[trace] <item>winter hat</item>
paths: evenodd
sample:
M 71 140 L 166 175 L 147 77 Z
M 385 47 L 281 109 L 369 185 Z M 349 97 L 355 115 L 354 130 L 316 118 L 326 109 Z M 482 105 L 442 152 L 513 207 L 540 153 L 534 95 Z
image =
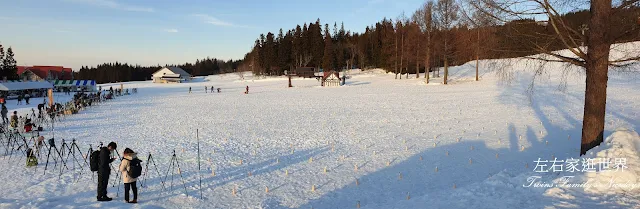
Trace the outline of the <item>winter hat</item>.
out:
M 111 147 L 113 149 L 117 149 L 117 144 L 114 142 L 110 142 L 108 145 L 108 147 Z

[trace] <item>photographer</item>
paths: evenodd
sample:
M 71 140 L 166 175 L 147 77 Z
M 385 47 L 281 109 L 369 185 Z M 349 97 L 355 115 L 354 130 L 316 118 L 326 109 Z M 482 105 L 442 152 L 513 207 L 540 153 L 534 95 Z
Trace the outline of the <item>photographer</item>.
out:
M 101 147 L 100 149 L 98 173 L 97 199 L 99 201 L 110 201 L 113 199 L 107 196 L 107 188 L 109 179 L 110 171 L 110 163 L 116 159 L 111 157 L 111 152 L 117 148 L 117 144 L 114 142 L 110 142 L 107 147 Z

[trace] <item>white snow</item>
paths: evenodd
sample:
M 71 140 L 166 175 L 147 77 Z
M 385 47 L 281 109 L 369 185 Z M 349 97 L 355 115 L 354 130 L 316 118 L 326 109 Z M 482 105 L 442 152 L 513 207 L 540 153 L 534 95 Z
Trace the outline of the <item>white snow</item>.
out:
M 381 70 L 351 70 L 345 87 L 321 87 L 316 79 L 293 78 L 294 88 L 287 88 L 287 77 L 255 77 L 248 73 L 242 79 L 236 74 L 200 77 L 189 83 L 173 84 L 156 84 L 149 82 L 124 82 L 125 88 L 138 88 L 138 94 L 120 97 L 67 117 L 56 125 L 55 139 L 77 139 L 83 153 L 100 143 L 117 142 L 119 153 L 127 146 L 138 152 L 144 163 L 151 152 L 161 175 L 151 165 L 145 187 L 140 188 L 139 208 L 355 208 L 358 202 L 362 208 L 624 208 L 640 206 L 636 190 L 623 189 L 541 188 L 523 187 L 531 175 L 539 175 L 542 181 L 552 182 L 567 174 L 562 172 L 534 173 L 535 159 L 559 159 L 578 158 L 584 97 L 584 75 L 577 69 L 566 75 L 566 87 L 561 81 L 563 65 L 554 63 L 545 65 L 548 73 L 538 76 L 531 100 L 527 92 L 533 73 L 538 66 L 531 60 L 481 60 L 481 81 L 473 81 L 475 70 L 474 62 L 451 68 L 449 85 L 441 85 L 442 78 L 432 78 L 429 85 L 424 85 L 424 78 L 416 79 L 414 74 L 399 80 Z M 35 168 L 25 168 L 24 158 L 16 154 L 0 159 L 0 178 L 5 183 L 0 186 L 0 208 L 130 208 L 129 204 L 123 202 L 123 189 L 112 172 L 108 196 L 117 197 L 113 202 L 96 202 L 96 183 L 87 170 L 67 170 L 59 177 L 59 166 L 44 173 L 44 160 Z M 622 180 L 639 182 L 638 135 L 633 131 L 639 128 L 640 83 L 637 75 L 611 72 L 609 84 L 605 133 L 607 142 L 585 157 L 626 158 L 629 169 L 623 173 L 601 174 L 577 173 L 575 181 L 604 180 L 614 174 Z M 160 180 L 168 171 L 173 149 L 179 161 L 188 196 L 176 168 L 172 188 L 169 174 L 164 191 Z M 203 198 L 199 199 L 196 128 L 200 140 Z M 507 68 L 513 81 L 507 82 L 496 73 Z M 221 88 L 222 93 L 204 93 L 204 87 Z M 250 87 L 249 94 L 244 95 L 245 85 Z M 119 83 L 102 86 L 119 88 Z M 42 132 L 48 139 L 52 132 Z

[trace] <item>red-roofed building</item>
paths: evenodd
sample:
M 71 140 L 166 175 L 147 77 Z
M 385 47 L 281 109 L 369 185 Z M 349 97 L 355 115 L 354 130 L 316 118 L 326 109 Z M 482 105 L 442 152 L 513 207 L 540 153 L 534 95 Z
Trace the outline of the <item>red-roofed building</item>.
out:
M 17 74 L 21 80 L 36 81 L 40 81 L 45 80 L 49 81 L 56 80 L 73 80 L 73 74 L 71 68 L 66 68 L 62 66 L 18 66 Z
M 332 71 L 325 71 L 322 80 L 322 86 L 340 86 L 340 81 L 342 80 L 340 77 L 338 72 L 334 71 L 330 70 Z

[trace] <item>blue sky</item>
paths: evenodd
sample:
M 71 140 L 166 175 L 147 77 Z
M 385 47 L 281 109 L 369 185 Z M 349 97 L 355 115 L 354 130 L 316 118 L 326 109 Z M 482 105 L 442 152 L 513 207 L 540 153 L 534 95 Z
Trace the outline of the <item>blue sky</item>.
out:
M 101 63 L 118 61 L 144 65 L 167 64 L 174 64 L 194 61 L 198 58 L 213 57 L 224 59 L 240 59 L 249 51 L 259 34 L 270 32 L 277 33 L 280 28 L 286 30 L 320 18 L 322 24 L 337 22 L 343 22 L 347 30 L 362 32 L 367 25 L 371 25 L 385 17 L 397 18 L 404 10 L 408 16 L 422 4 L 425 0 L 322 0 L 318 1 L 274 0 L 185 0 L 181 1 L 173 0 L 0 0 L 0 43 L 6 48 L 12 46 L 19 65 L 62 65 L 78 69 L 83 65 L 96 65 Z

